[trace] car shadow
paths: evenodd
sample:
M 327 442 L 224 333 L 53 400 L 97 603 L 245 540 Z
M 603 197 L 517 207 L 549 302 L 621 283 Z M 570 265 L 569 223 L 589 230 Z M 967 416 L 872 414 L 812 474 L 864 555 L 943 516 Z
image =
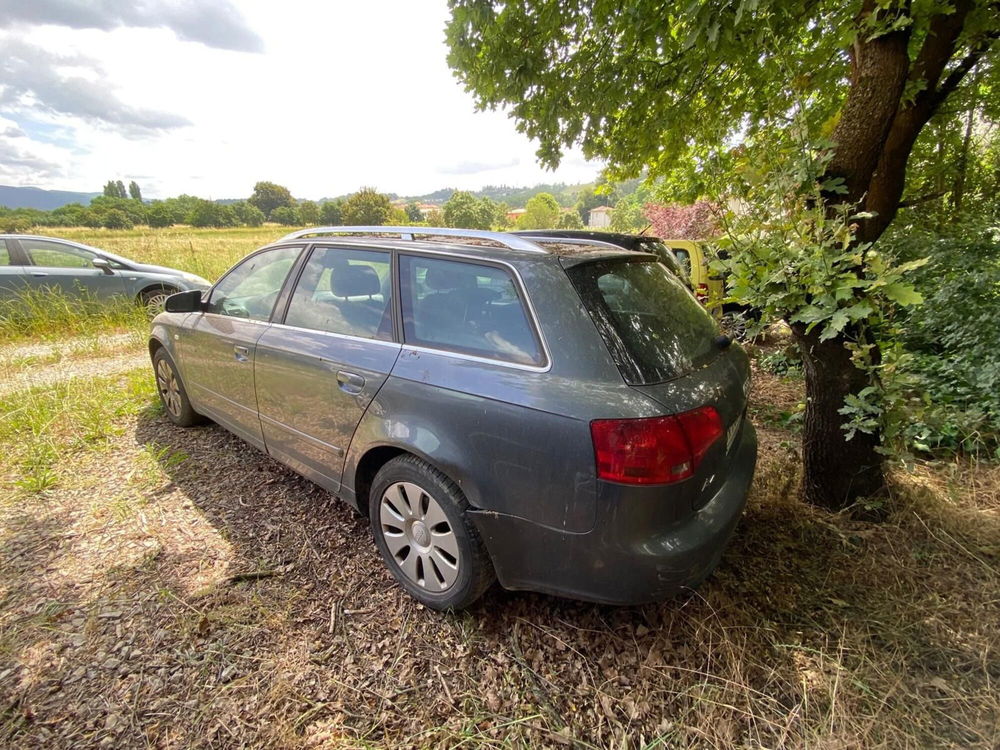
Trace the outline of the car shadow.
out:
M 937 539 L 906 523 L 869 524 L 804 506 L 797 498 L 799 461 L 794 451 L 779 447 L 781 434 L 762 435 L 765 448 L 745 515 L 716 572 L 698 589 L 665 602 L 638 607 L 610 607 L 494 587 L 466 612 L 445 614 L 428 611 L 402 592 L 384 566 L 374 546 L 367 521 L 343 503 L 214 424 L 182 430 L 152 412 L 139 419 L 134 440 L 155 455 L 171 481 L 234 548 L 242 573 L 281 571 L 276 584 L 298 591 L 289 616 L 306 632 L 332 639 L 330 649 L 369 647 L 383 638 L 386 624 L 404 622 L 427 638 L 427 669 L 439 664 L 437 653 L 479 654 L 475 663 L 490 680 L 495 668 L 517 680 L 552 726 L 571 721 L 574 685 L 582 679 L 592 700 L 598 692 L 633 701 L 631 711 L 641 718 L 657 700 L 688 705 L 685 691 L 708 683 L 714 691 L 712 700 L 738 702 L 740 720 L 768 734 L 775 728 L 754 722 L 755 711 L 773 715 L 805 710 L 809 689 L 802 675 L 815 673 L 824 690 L 843 669 L 855 676 L 855 685 L 835 687 L 861 702 L 900 679 L 918 682 L 960 663 L 968 665 L 976 684 L 1000 676 L 997 662 L 975 668 L 975 647 L 948 636 L 940 621 L 929 620 L 912 603 L 915 597 L 948 597 L 934 588 L 942 549 Z M 977 737 L 943 714 L 935 719 L 967 743 Z M 985 539 L 1000 543 L 1000 525 L 995 519 L 981 530 Z M 981 603 L 974 594 L 968 602 L 954 601 L 955 611 L 972 611 Z M 337 644 L 338 632 L 352 645 Z M 916 538 L 927 550 L 912 549 Z M 826 693 L 818 705 L 830 705 Z M 838 664 L 831 674 L 828 659 Z

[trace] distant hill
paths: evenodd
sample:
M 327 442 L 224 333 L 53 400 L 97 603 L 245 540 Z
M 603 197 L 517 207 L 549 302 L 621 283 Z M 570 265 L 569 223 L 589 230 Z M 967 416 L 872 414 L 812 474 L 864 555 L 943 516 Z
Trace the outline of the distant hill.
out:
M 526 202 L 537 193 L 544 192 L 552 194 L 561 205 L 568 207 L 574 205 L 581 190 L 588 187 L 592 187 L 593 183 L 572 184 L 556 183 L 554 184 L 540 184 L 528 187 L 517 187 L 502 185 L 497 186 L 489 185 L 477 191 L 471 191 L 476 197 L 488 197 L 497 202 L 505 202 L 513 208 L 523 208 Z M 456 190 L 452 188 L 446 188 L 423 195 L 408 197 L 404 200 L 420 203 L 445 203 Z
M 32 208 L 42 210 L 52 210 L 67 204 L 77 202 L 87 205 L 95 197 L 101 193 L 90 193 L 41 189 L 33 187 L 17 187 L 0 185 L 0 206 L 5 206 L 9 208 Z

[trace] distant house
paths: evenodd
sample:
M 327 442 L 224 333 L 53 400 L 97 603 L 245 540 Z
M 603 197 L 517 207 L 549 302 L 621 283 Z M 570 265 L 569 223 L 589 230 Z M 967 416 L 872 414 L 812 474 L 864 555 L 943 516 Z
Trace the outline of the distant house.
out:
M 516 223 L 521 216 L 526 213 L 526 209 L 521 208 L 508 211 L 506 215 L 508 220 L 512 223 Z
M 418 208 L 425 219 L 433 212 L 442 210 L 442 206 L 437 204 L 431 203 L 418 203 Z
M 590 210 L 588 222 L 588 227 L 593 228 L 604 228 L 611 226 L 611 215 L 614 209 L 609 206 L 598 206 Z

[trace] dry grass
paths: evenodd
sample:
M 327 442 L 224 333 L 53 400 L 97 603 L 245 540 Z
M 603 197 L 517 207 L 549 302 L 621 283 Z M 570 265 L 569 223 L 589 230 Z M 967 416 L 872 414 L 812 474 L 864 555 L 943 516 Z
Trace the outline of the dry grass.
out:
M 52 396 L 35 392 L 37 419 L 23 415 L 1 433 L 3 470 L 11 480 L 22 469 L 5 457 L 43 439 L 56 456 L 59 482 L 43 492 L 0 488 L 0 745 L 26 747 L 641 747 L 994 748 L 1000 745 L 1000 468 L 957 463 L 897 470 L 892 515 L 885 524 L 867 524 L 806 507 L 797 498 L 797 442 L 770 414 L 791 410 L 802 396 L 797 382 L 758 374 L 753 413 L 761 433 L 761 462 L 745 518 L 718 571 L 697 593 L 655 606 L 616 609 L 494 589 L 469 612 L 445 616 L 424 609 L 402 594 L 377 558 L 366 523 L 321 491 L 214 426 L 181 431 L 152 409 L 148 374 L 141 370 Z M 94 439 L 80 440 L 94 405 L 105 403 Z

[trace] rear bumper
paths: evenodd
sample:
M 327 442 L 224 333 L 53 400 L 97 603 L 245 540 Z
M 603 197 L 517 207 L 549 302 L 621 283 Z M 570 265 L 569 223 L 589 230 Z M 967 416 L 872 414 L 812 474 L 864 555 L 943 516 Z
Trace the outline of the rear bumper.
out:
M 715 569 L 743 511 L 756 462 L 757 442 L 753 426 L 746 421 L 726 479 L 707 503 L 682 519 L 663 523 L 662 503 L 677 502 L 677 497 L 652 496 L 648 490 L 634 492 L 619 485 L 606 485 L 600 494 L 597 522 L 592 531 L 585 533 L 568 533 L 510 516 L 479 510 L 471 514 L 490 553 L 501 585 L 509 589 L 525 589 L 607 604 L 630 605 L 666 599 L 685 588 L 696 586 Z

